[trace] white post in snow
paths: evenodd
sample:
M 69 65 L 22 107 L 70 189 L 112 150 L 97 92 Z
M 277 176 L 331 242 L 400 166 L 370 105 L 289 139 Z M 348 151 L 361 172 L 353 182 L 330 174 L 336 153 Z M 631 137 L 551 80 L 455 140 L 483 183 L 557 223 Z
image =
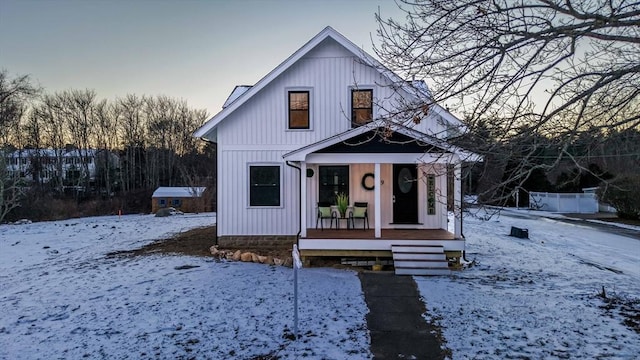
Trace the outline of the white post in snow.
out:
M 298 245 L 294 243 L 292 253 L 293 262 L 294 278 L 294 336 L 297 341 L 298 338 L 298 269 L 302 268 L 302 264 L 297 246 Z

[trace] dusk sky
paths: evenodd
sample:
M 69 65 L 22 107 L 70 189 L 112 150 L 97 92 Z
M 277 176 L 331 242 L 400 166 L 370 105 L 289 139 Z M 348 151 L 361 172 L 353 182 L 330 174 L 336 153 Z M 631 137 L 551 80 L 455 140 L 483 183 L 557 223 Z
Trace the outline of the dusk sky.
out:
M 0 68 L 8 71 L 11 76 L 27 74 L 48 92 L 72 89 L 95 89 L 99 98 L 113 99 L 128 94 L 165 95 L 186 100 L 191 107 L 207 110 L 210 116 L 216 114 L 236 84 L 250 85 L 254 84 L 325 27 L 331 26 L 372 55 L 371 37 L 377 42 L 374 14 L 380 8 L 383 18 L 403 16 L 392 0 L 330 0 L 322 1 L 300 0 L 245 0 L 129 1 L 107 0 L 70 1 L 66 0 L 0 0 Z

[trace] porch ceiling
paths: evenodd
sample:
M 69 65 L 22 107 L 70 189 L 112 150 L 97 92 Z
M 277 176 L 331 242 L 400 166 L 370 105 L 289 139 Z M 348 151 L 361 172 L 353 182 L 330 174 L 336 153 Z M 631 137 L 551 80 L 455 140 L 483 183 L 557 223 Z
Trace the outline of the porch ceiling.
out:
M 421 164 L 425 163 L 434 164 L 447 164 L 456 162 L 453 154 L 424 153 L 314 153 L 308 155 L 305 160 L 308 164 L 343 164 L 368 163 L 373 164 L 378 163 L 382 164 L 386 163 L 389 164 L 410 163 Z
M 451 160 L 480 161 L 480 157 L 450 144 L 446 141 L 398 124 L 389 124 L 379 120 L 333 136 L 290 152 L 282 156 L 287 161 L 310 161 L 310 157 L 316 157 L 325 155 L 340 155 L 355 153 L 378 155 L 414 154 L 419 153 L 423 155 L 435 154 L 439 157 L 446 157 L 450 163 Z M 390 125 L 393 131 L 391 137 L 380 137 L 380 131 L 386 131 Z M 338 152 L 331 154 L 325 152 Z
M 380 130 L 371 130 L 354 137 L 323 148 L 316 151 L 316 153 L 411 153 L 423 153 L 428 152 L 445 153 L 449 152 L 447 149 L 422 142 L 418 139 L 396 132 L 391 133 L 385 137 Z

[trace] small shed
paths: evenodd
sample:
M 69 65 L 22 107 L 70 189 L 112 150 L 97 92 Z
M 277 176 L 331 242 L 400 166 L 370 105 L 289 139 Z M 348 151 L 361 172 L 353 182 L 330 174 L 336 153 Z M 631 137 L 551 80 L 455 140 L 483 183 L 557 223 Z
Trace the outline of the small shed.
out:
M 152 196 L 152 212 L 155 213 L 162 208 L 172 207 L 183 212 L 202 212 L 207 210 L 206 187 L 159 187 L 154 192 Z

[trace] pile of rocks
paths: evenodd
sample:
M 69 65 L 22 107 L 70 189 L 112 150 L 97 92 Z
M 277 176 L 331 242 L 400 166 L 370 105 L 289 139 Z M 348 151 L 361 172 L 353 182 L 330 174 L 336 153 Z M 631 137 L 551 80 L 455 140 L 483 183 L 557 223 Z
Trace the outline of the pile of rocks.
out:
M 27 219 L 21 219 L 16 221 L 12 223 L 9 224 L 18 225 L 31 224 L 32 222 L 31 220 Z
M 183 212 L 178 210 L 173 207 L 167 207 L 169 208 L 164 208 L 160 209 L 156 212 L 155 217 L 166 217 L 174 215 L 184 215 L 184 213 Z
M 250 251 L 245 252 L 238 250 L 230 250 L 218 249 L 218 247 L 214 245 L 210 249 L 211 254 L 216 258 L 220 259 L 224 259 L 232 261 L 250 262 L 271 265 L 292 267 L 293 261 L 291 257 L 288 257 L 283 259 L 271 256 L 263 256 Z

